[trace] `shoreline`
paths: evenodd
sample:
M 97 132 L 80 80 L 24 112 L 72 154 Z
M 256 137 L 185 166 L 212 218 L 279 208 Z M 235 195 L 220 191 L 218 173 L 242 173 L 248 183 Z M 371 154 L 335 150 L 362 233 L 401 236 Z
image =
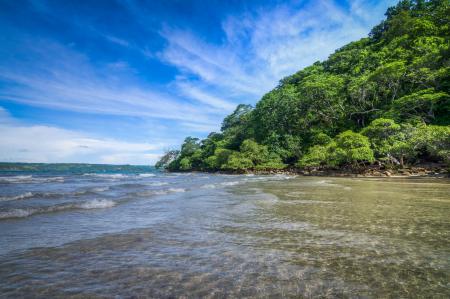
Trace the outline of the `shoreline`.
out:
M 359 169 L 323 169 L 319 168 L 305 169 L 290 168 L 284 169 L 254 170 L 236 171 L 200 171 L 198 170 L 182 172 L 184 171 L 167 171 L 174 173 L 214 173 L 234 175 L 243 175 L 247 174 L 264 175 L 274 175 L 278 174 L 289 175 L 314 176 L 319 177 L 365 177 L 372 178 L 389 177 L 396 178 L 419 177 L 450 178 L 450 174 L 448 170 L 441 166 L 412 166 L 400 168 L 367 167 Z

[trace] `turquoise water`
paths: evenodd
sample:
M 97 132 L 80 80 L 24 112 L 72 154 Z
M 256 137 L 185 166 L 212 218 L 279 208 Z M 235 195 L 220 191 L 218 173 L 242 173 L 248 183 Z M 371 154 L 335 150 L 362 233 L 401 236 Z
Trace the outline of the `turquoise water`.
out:
M 149 166 L 121 165 L 95 164 L 63 163 L 54 164 L 40 163 L 0 163 L 0 174 L 9 175 L 17 174 L 54 175 L 70 175 L 96 173 L 117 174 L 136 174 L 152 172 L 156 171 L 155 167 Z
M 10 164 L 1 164 L 0 178 L 0 297 L 10 298 L 25 297 L 51 298 L 84 297 L 222 298 L 226 297 L 269 298 L 338 298 L 345 297 L 368 298 L 450 298 L 450 179 L 393 178 L 369 179 L 302 177 L 282 175 L 263 176 L 190 173 L 182 174 L 160 172 L 149 166 Z

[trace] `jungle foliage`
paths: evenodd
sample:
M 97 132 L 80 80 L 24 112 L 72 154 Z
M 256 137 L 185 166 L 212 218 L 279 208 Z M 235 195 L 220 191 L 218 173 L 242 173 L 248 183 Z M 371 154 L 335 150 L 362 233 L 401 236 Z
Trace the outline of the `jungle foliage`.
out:
M 348 44 L 335 52 L 325 61 L 316 63 L 296 73 L 281 80 L 277 87 L 262 97 L 255 107 L 242 104 L 231 114 L 224 119 L 220 133 L 212 133 L 204 140 L 190 137 L 186 138 L 179 152 L 175 151 L 168 152 L 170 157 L 164 156 L 158 165 L 174 171 L 188 171 L 192 170 L 211 171 L 225 170 L 233 171 L 281 169 L 287 167 L 307 168 L 311 167 L 336 168 L 346 166 L 356 167 L 372 163 L 411 164 L 425 161 L 450 163 L 450 45 L 449 41 L 450 23 L 450 0 L 403 0 L 386 11 L 386 19 L 372 29 L 368 37 Z

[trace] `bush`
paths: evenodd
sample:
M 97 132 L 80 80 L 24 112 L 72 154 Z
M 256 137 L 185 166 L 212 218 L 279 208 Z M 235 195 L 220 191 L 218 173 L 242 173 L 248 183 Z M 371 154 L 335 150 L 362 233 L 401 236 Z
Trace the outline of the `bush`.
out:
M 185 157 L 180 160 L 179 166 L 180 170 L 187 171 L 192 169 L 192 167 L 191 162 L 189 158 Z
M 336 142 L 336 152 L 335 152 L 337 164 L 341 165 L 344 164 L 350 164 L 356 167 L 361 162 L 374 162 L 374 155 L 370 145 L 369 139 L 365 136 L 361 134 L 348 130 L 340 134 L 335 138 Z
M 396 140 L 397 135 L 400 131 L 401 127 L 397 124 L 391 119 L 380 118 L 371 122 L 370 125 L 363 129 L 361 133 L 369 138 L 372 147 L 376 156 L 379 157 L 385 157 L 391 154 L 392 148 Z
M 328 151 L 328 146 L 326 145 L 315 145 L 309 149 L 309 152 L 300 159 L 296 165 L 299 167 L 303 168 L 324 166 L 328 164 L 328 160 L 329 156 Z
M 250 169 L 252 169 L 254 165 L 252 161 L 241 153 L 235 152 L 228 157 L 228 161 L 223 166 L 222 164 L 222 169 L 233 170 L 238 171 L 242 171 Z

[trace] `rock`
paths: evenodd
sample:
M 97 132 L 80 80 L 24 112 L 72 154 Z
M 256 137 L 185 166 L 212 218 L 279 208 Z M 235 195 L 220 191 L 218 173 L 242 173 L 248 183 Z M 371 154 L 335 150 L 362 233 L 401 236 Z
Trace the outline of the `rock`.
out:
M 393 174 L 390 173 L 392 172 L 386 171 L 384 172 L 383 173 L 383 174 L 389 177 Z

